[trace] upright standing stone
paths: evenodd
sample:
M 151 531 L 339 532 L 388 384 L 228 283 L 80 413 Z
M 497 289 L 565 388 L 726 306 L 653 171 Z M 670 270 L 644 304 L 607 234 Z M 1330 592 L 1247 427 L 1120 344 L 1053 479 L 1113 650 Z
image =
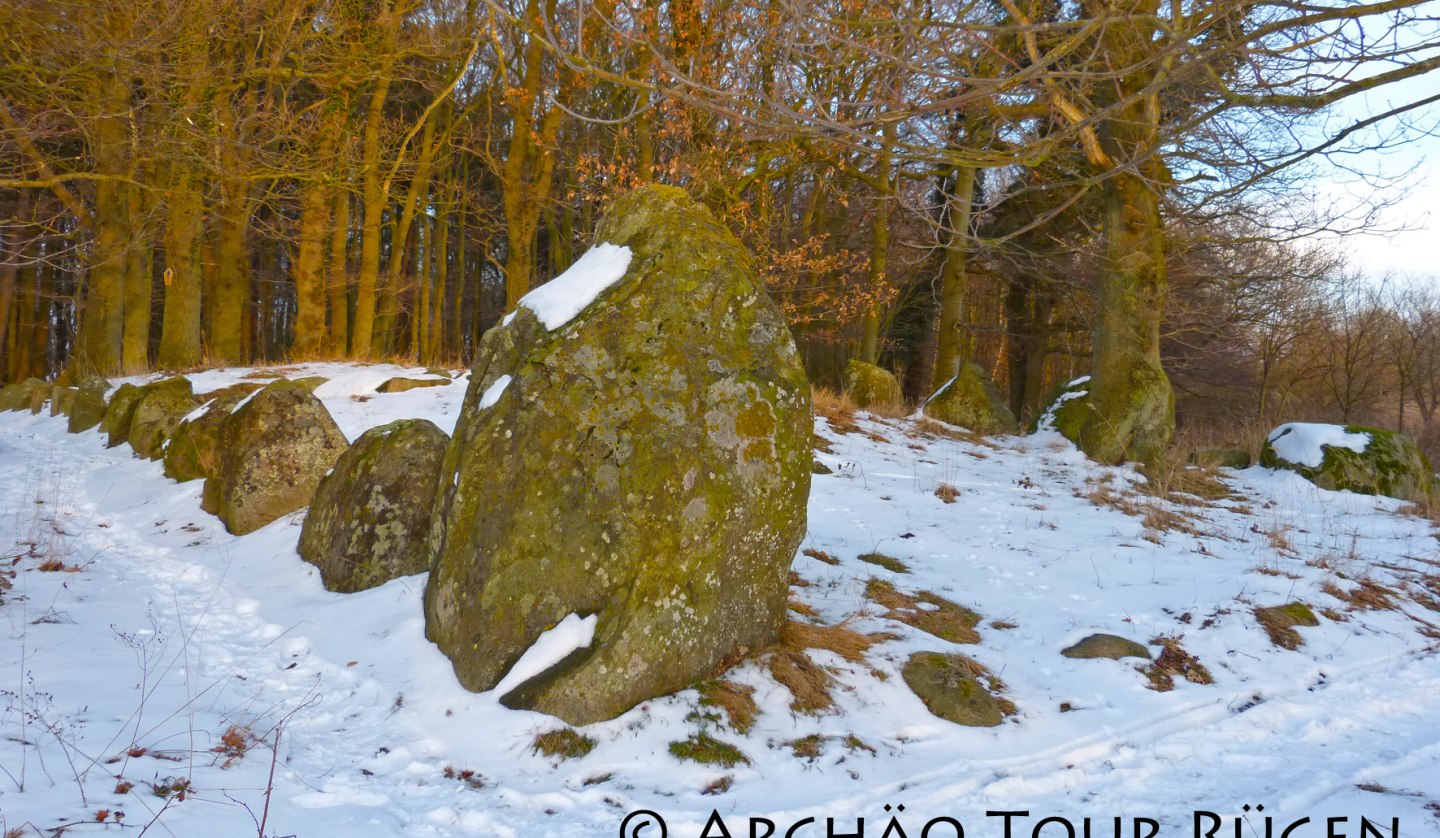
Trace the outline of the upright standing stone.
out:
M 201 505 L 221 519 L 232 534 L 246 534 L 309 504 L 320 480 L 349 444 L 324 406 L 306 386 L 281 379 L 266 386 L 220 424 L 218 458 L 215 473 L 206 480 Z
M 427 634 L 452 661 L 461 683 L 474 691 L 491 690 L 539 636 L 571 614 L 596 617 L 593 641 L 501 696 L 506 704 L 554 714 L 576 725 L 611 718 L 643 700 L 682 688 L 710 674 L 724 661 L 774 641 L 785 617 L 789 565 L 805 529 L 812 425 L 808 384 L 780 312 L 761 289 L 754 259 L 708 212 L 677 189 L 652 185 L 619 199 L 596 233 L 599 244 L 564 275 L 525 298 L 514 316 L 484 336 L 459 421 L 446 455 L 431 533 L 432 570 L 426 594 Z

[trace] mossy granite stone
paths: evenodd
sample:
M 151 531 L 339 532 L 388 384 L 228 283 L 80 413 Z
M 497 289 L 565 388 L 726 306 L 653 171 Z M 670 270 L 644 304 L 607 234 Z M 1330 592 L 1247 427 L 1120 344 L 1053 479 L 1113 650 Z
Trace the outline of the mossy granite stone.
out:
M 507 705 L 535 709 L 579 725 L 615 717 L 643 700 L 687 687 L 729 660 L 774 642 L 785 617 L 789 566 L 805 530 L 812 457 L 809 388 L 791 337 L 775 305 L 761 289 L 754 258 L 704 209 L 676 188 L 651 186 L 620 198 L 597 230 L 596 240 L 632 249 L 628 272 L 570 321 L 549 332 L 527 307 L 484 337 L 439 483 L 430 541 L 433 563 L 425 598 L 426 633 L 452 661 L 461 684 L 476 692 L 492 688 L 540 635 L 571 613 L 599 616 L 593 643 L 502 698 Z M 489 408 L 479 401 L 503 375 L 513 378 Z
M 107 446 L 113 448 L 127 442 L 135 407 L 143 392 L 142 388 L 130 383 L 125 383 L 119 386 L 111 397 L 100 425 L 101 431 L 108 434 Z
M 163 454 L 162 446 L 172 436 L 187 414 L 194 410 L 197 404 L 190 381 L 182 377 L 175 377 L 145 385 L 135 404 L 128 434 L 129 441 L 137 456 L 147 459 L 159 459 Z
M 202 507 L 218 516 L 232 534 L 243 535 L 308 505 L 321 478 L 348 447 L 348 442 L 322 403 L 301 383 L 279 380 L 264 387 L 235 412 L 225 417 L 219 431 L 216 467 L 203 488 Z
M 1010 434 L 1019 432 L 1019 425 L 995 384 L 978 364 L 965 363 L 959 373 L 929 398 L 922 409 L 925 415 L 946 423 L 966 428 L 980 434 Z
M 1432 466 L 1416 445 L 1400 434 L 1385 429 L 1357 426 L 1344 426 L 1346 434 L 1367 434 L 1370 438 L 1364 450 L 1358 452 L 1344 447 L 1323 445 L 1324 459 L 1318 467 L 1312 467 L 1290 462 L 1278 456 L 1269 438 L 1261 450 L 1259 464 L 1268 468 L 1279 468 L 1294 471 L 1322 488 L 1333 490 L 1347 490 L 1363 494 L 1382 495 L 1416 503 L 1431 504 L 1440 503 L 1440 483 Z
M 427 537 L 439 473 L 449 438 L 439 427 L 424 419 L 402 420 L 368 430 L 337 460 L 331 473 L 321 480 L 304 522 L 298 547 L 301 557 L 319 568 L 325 588 L 332 591 L 353 592 L 375 587 L 396 578 L 428 570 Z
M 241 401 L 262 386 L 258 383 L 244 382 L 206 394 L 203 398 L 206 408 L 198 417 L 179 423 L 164 451 L 164 469 L 166 476 L 180 482 L 211 477 L 215 470 L 220 427 Z
M 71 433 L 79 433 L 96 427 L 103 419 L 106 409 L 105 397 L 110 385 L 107 379 L 92 376 L 80 382 L 70 414 L 67 429 Z
M 894 375 L 887 370 L 876 365 L 858 360 L 852 360 L 847 363 L 845 376 L 847 390 L 854 404 L 861 409 L 867 409 L 873 407 L 899 407 L 903 401 L 902 389 Z

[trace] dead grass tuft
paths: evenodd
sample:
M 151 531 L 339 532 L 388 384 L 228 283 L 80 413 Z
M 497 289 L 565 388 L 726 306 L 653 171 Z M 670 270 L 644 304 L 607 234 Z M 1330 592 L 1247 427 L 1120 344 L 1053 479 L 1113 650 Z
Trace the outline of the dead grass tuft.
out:
M 790 748 L 796 757 L 812 762 L 822 756 L 824 745 L 828 738 L 823 735 L 819 734 L 813 734 L 789 741 L 784 743 L 786 747 Z
M 591 752 L 596 744 L 595 740 L 569 728 L 563 728 L 539 734 L 532 741 L 532 752 L 543 754 L 548 757 L 558 757 L 562 759 L 579 758 Z
M 861 561 L 878 566 L 896 573 L 909 573 L 909 568 L 900 559 L 878 552 L 867 552 L 856 557 Z
M 974 628 L 981 619 L 978 614 L 933 592 L 925 591 L 913 595 L 902 592 L 884 580 L 872 579 L 867 582 L 865 596 L 888 610 L 887 617 L 953 643 L 962 644 L 975 644 L 981 640 Z M 922 609 L 922 604 L 932 607 Z
M 870 647 L 890 637 L 886 635 L 867 635 L 854 631 L 843 624 L 835 626 L 818 626 L 789 621 L 782 630 L 779 642 L 769 650 L 767 662 L 772 676 L 792 693 L 791 708 L 793 712 L 815 715 L 831 710 L 834 706 L 833 691 L 836 679 L 825 668 L 815 663 L 806 651 L 810 648 L 829 651 L 852 663 L 862 663 Z
M 753 726 L 760 709 L 753 697 L 755 691 L 753 687 L 734 683 L 726 680 L 712 680 L 698 685 L 701 706 L 717 708 L 724 713 L 730 728 L 742 735 L 747 734 Z
M 802 555 L 815 559 L 829 565 L 836 566 L 840 564 L 840 560 L 827 552 L 813 548 L 807 548 L 802 551 Z
M 1266 631 L 1272 643 L 1282 648 L 1293 650 L 1303 645 L 1303 639 L 1295 629 L 1296 626 L 1318 626 L 1319 622 L 1311 609 L 1304 603 L 1296 601 L 1277 606 L 1254 608 L 1254 617 Z
M 1349 590 L 1343 589 L 1332 580 L 1327 580 L 1321 584 L 1321 591 L 1348 604 L 1352 609 L 1365 611 L 1384 610 L 1395 610 L 1399 607 L 1395 599 L 1400 593 L 1371 579 L 1361 579 Z
M 935 490 L 934 494 L 945 503 L 950 504 L 955 503 L 961 492 L 958 488 L 948 483 L 941 483 Z
M 1179 676 L 1192 683 L 1201 684 L 1213 684 L 1213 677 L 1198 659 L 1183 649 L 1180 642 L 1184 636 L 1176 635 L 1163 635 L 1150 639 L 1151 645 L 1159 645 L 1163 647 L 1161 654 L 1150 666 L 1137 667 L 1150 681 L 1151 688 L 1160 692 L 1168 691 L 1174 688 L 1173 678 Z
M 1175 511 L 1164 505 L 1164 501 L 1156 497 L 1145 497 L 1131 493 L 1117 493 L 1106 483 L 1102 483 L 1090 492 L 1084 493 L 1077 489 L 1076 494 L 1083 497 L 1097 507 L 1113 509 L 1127 515 L 1140 518 L 1147 531 L 1147 539 L 1158 543 L 1158 533 L 1177 531 L 1196 536 L 1201 535 L 1194 525 L 1196 517 L 1190 513 Z
M 823 387 L 813 387 L 811 393 L 813 413 L 826 420 L 831 429 L 837 433 L 844 434 L 856 432 L 860 430 L 855 421 L 855 415 L 857 408 L 847 393 L 839 392 Z

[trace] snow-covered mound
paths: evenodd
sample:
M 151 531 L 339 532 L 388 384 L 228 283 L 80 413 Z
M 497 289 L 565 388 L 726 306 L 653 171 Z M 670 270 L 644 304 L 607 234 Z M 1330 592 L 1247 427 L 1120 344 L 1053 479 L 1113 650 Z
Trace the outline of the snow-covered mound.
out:
M 199 509 L 200 482 L 177 484 L 95 432 L 67 435 L 63 417 L 0 414 L 0 621 L 0 835 L 20 827 L 26 835 L 97 818 L 164 835 L 249 836 L 314 836 L 613 835 L 631 810 L 653 809 L 676 837 L 701 835 L 715 810 L 733 835 L 749 835 L 748 816 L 765 817 L 799 837 L 857 830 L 880 836 L 892 816 L 914 837 L 932 817 L 956 818 L 972 836 L 1003 835 L 1004 822 L 985 813 L 1028 810 L 1012 827 L 1027 836 L 1042 817 L 1091 818 L 1155 818 L 1162 836 L 1191 833 L 1196 809 L 1248 822 L 1245 835 L 1311 817 L 1291 838 L 1325 835 L 1324 817 L 1349 817 L 1338 831 L 1356 836 L 1362 815 L 1405 836 L 1435 834 L 1440 775 L 1440 664 L 1435 656 L 1440 565 L 1434 528 L 1391 499 L 1323 491 L 1294 473 L 1255 468 L 1210 481 L 1182 472 L 1169 493 L 1146 489 L 1134 471 L 1094 466 L 1056 433 L 980 441 L 923 421 L 816 420 L 823 449 L 809 505 L 809 533 L 794 564 L 795 621 L 885 635 L 856 660 L 813 649 L 808 656 L 835 678 L 834 708 L 816 715 L 791 710 L 792 696 L 759 657 L 723 675 L 735 693 L 750 688 L 759 712 L 746 734 L 692 690 L 644 704 L 614 720 L 574 731 L 593 745 L 537 748 L 537 738 L 564 725 L 459 688 L 445 658 L 423 638 L 422 574 L 354 595 L 330 594 L 295 552 L 302 512 L 237 538 Z M 421 416 L 451 431 L 467 383 L 377 394 L 388 378 L 420 372 L 386 365 L 307 364 L 284 370 L 287 377 L 327 376 L 316 391 L 348 438 L 395 419 Z M 899 675 L 916 651 L 960 652 L 983 666 L 1014 711 L 999 727 L 963 728 L 932 717 Z M 1166 676 L 1135 660 L 1071 660 L 1059 651 L 1100 631 L 1141 642 L 1156 656 L 1191 655 L 1212 680 Z M 978 643 L 954 645 L 899 619 L 893 597 L 909 597 L 912 617 L 948 600 L 979 613 Z M 1272 644 L 1254 609 L 1304 601 L 1319 618 L 1295 651 Z M 594 621 L 562 623 L 525 672 L 585 643 Z M 198 394 L 254 373 L 235 369 L 191 375 Z M 679 759 L 705 751 L 733 765 Z

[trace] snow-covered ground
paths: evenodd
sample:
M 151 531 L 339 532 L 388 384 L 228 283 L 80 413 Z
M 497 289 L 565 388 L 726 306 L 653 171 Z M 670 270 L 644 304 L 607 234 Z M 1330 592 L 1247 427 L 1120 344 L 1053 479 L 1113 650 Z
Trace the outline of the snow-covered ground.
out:
M 1043 818 L 1092 819 L 1092 838 L 1147 838 L 1149 817 L 1162 835 L 1199 834 L 1264 838 L 1307 816 L 1289 838 L 1361 834 L 1360 816 L 1403 836 L 1440 835 L 1440 615 L 1421 604 L 1440 569 L 1435 528 L 1389 500 L 1323 491 L 1290 474 L 1256 468 L 1223 475 L 1234 496 L 1186 506 L 1135 492 L 1133 471 L 1096 467 L 1054 433 L 974 442 L 913 421 L 862 420 L 847 434 L 816 420 L 831 449 L 816 456 L 834 472 L 814 478 L 804 550 L 838 559 L 838 565 L 798 553 L 794 596 L 826 623 L 893 635 L 858 664 L 815 650 L 840 681 L 835 713 L 793 714 L 788 693 L 761 663 L 745 663 L 726 677 L 753 688 L 762 713 L 746 736 L 702 717 L 692 689 L 581 730 L 598 744 L 583 758 L 544 757 L 532 741 L 564 724 L 460 689 L 445 658 L 423 638 L 422 574 L 358 594 L 330 594 L 295 552 L 303 512 L 239 538 L 199 509 L 200 481 L 177 485 L 125 446 L 107 450 L 98 431 L 68 436 L 63 419 L 9 412 L 0 416 L 0 570 L 13 575 L 0 608 L 0 834 L 38 835 L 83 820 L 72 832 L 224 837 L 265 836 L 613 836 L 633 809 L 654 810 L 677 838 L 725 834 L 767 836 L 763 817 L 797 838 L 845 833 L 918 836 L 930 820 L 951 817 L 972 837 L 1006 838 L 1006 813 L 1015 838 L 1030 836 Z M 452 430 L 467 382 L 388 395 L 372 392 L 399 367 L 307 364 L 285 373 L 330 377 L 317 391 L 349 439 L 382 422 L 418 415 Z M 966 653 L 999 677 L 1018 712 L 997 728 L 962 728 L 932 717 L 898 675 L 910 653 L 922 650 Z M 1156 692 L 1134 661 L 1069 660 L 1059 650 L 1096 631 L 1147 642 L 1169 636 L 1207 667 L 1215 682 Z M 890 619 L 863 595 L 872 578 L 905 592 L 934 591 L 980 613 L 980 644 L 956 646 Z M 1272 645 L 1252 609 L 1300 599 L 1324 614 L 1295 651 Z M 750 762 L 729 768 L 678 761 L 667 746 L 702 730 L 740 749 Z M 1336 597 L 1366 579 L 1394 591 L 1394 609 L 1362 609 Z M 200 393 L 240 379 L 246 369 L 192 375 Z M 899 559 L 907 574 L 858 560 L 873 551 Z M 788 743 L 815 734 L 819 755 L 799 756 Z M 1071 838 L 1060 821 L 1049 822 L 1039 838 Z M 935 820 L 928 835 L 954 835 L 954 827 Z M 943 483 L 959 490 L 952 504 L 935 494 Z

